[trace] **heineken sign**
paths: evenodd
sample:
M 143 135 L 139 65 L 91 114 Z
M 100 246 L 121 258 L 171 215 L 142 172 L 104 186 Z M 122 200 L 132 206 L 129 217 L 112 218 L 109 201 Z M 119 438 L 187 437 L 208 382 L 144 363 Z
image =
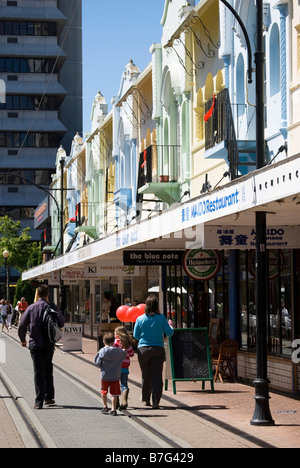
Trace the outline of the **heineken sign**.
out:
M 187 250 L 184 256 L 183 262 L 183 266 L 188 276 L 195 280 L 202 281 L 208 280 L 214 277 L 218 273 L 221 264 L 219 255 L 217 251 L 211 250 L 206 250 L 199 249 L 195 250 Z

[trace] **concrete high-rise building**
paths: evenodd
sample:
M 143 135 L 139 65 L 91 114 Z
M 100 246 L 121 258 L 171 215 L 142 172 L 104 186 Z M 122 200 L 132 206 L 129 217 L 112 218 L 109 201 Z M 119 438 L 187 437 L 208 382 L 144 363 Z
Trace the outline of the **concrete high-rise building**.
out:
M 47 195 L 30 183 L 43 186 L 47 188 L 51 181 L 51 174 L 55 172 L 55 166 L 57 150 L 61 144 L 69 155 L 72 140 L 77 132 L 82 133 L 82 0 L 0 0 L 0 80 L 1 85 L 0 96 L 0 216 L 8 215 L 15 220 L 20 220 L 22 227 L 30 226 L 32 238 L 40 241 L 40 233 L 33 230 L 33 215 L 36 208 Z M 7 91 L 5 103 L 3 97 L 3 90 Z

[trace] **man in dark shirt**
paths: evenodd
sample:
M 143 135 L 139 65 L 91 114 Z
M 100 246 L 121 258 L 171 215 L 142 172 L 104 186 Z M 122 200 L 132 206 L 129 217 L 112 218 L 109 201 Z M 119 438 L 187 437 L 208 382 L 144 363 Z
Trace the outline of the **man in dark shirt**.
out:
M 36 394 L 35 404 L 34 409 L 42 409 L 44 402 L 47 405 L 55 404 L 54 397 L 53 366 L 52 362 L 55 347 L 47 338 L 43 323 L 43 315 L 48 305 L 47 301 L 49 290 L 47 285 L 41 284 L 38 289 L 39 300 L 27 308 L 22 317 L 18 332 L 21 343 L 23 347 L 27 347 L 26 336 L 29 327 L 29 348 L 33 362 L 34 370 L 34 378 Z M 56 306 L 51 304 L 51 307 L 58 312 L 59 322 L 59 326 L 63 328 L 64 322 L 64 317 Z

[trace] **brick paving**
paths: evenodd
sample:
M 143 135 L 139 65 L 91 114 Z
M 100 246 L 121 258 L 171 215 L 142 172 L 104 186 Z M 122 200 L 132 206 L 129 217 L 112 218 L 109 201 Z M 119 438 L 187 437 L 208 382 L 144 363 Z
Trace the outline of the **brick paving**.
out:
M 129 380 L 130 385 L 129 404 L 129 412 L 136 418 L 160 430 L 183 446 L 199 448 L 248 448 L 261 447 L 298 448 L 300 444 L 300 400 L 291 396 L 271 393 L 270 409 L 275 422 L 275 427 L 257 427 L 249 425 L 254 409 L 254 387 L 238 383 L 217 383 L 215 393 L 211 393 L 207 383 L 207 390 L 201 391 L 201 382 L 177 382 L 177 394 L 173 395 L 171 382 L 169 382 L 168 391 L 164 391 L 160 410 L 155 410 L 143 407 L 140 398 L 141 392 L 140 387 L 141 375 L 136 355 L 131 362 Z M 95 341 L 83 338 L 83 352 L 65 353 L 58 347 L 55 353 L 54 362 L 58 367 L 64 369 L 95 389 L 100 389 L 100 379 L 99 370 L 92 365 L 97 349 L 97 345 Z M 60 398 L 65 401 L 66 396 L 62 393 L 68 391 L 68 383 L 60 384 L 57 390 L 57 401 L 59 405 Z M 67 416 L 72 413 L 79 425 L 84 413 L 80 412 L 77 420 L 75 403 L 72 403 Z M 109 446 L 113 446 L 115 436 L 111 433 L 111 439 Z M 121 416 L 115 420 L 121 421 L 125 418 Z M 0 397 L 0 412 L 3 401 Z M 28 378 L 32 380 L 32 369 Z M 141 446 L 145 446 L 145 441 L 141 440 Z M 80 443 L 79 438 L 73 443 Z M 68 412 L 64 411 L 64 419 Z M 9 417 L 6 412 L 4 419 Z M 88 401 L 84 406 L 92 403 Z M 12 441 L 16 435 L 12 434 Z M 121 446 L 126 447 L 126 442 Z M 17 335 L 14 330 L 12 334 Z M 1 419 L 3 425 L 2 412 Z
M 24 444 L 16 427 L 12 417 L 9 412 L 6 406 L 5 402 L 5 398 L 1 394 L 0 399 L 0 448 L 25 448 Z
M 158 411 L 150 409 L 141 408 L 140 395 L 140 387 L 141 375 L 136 355 L 131 361 L 129 380 L 130 384 L 130 393 L 129 406 L 138 410 L 141 418 L 153 418 L 156 424 L 179 437 L 195 447 L 225 447 L 234 445 L 238 447 L 242 445 L 249 447 L 259 446 L 264 447 L 272 446 L 280 448 L 300 448 L 300 398 L 270 392 L 270 409 L 276 426 L 270 427 L 258 427 L 250 425 L 255 405 L 254 398 L 255 392 L 252 386 L 239 383 L 215 383 L 215 393 L 209 392 L 210 384 L 206 384 L 207 389 L 203 392 L 201 388 L 201 382 L 176 382 L 177 394 L 173 395 L 171 382 L 169 382 L 168 391 L 164 391 L 163 398 L 161 402 L 162 409 Z M 57 363 L 64 364 L 82 377 L 96 385 L 100 382 L 92 367 L 82 366 L 79 370 L 79 364 L 69 362 L 76 357 L 57 352 L 55 359 Z M 83 348 L 84 354 L 74 353 L 79 361 L 85 360 L 92 363 L 97 350 L 97 344 L 94 340 L 83 339 Z

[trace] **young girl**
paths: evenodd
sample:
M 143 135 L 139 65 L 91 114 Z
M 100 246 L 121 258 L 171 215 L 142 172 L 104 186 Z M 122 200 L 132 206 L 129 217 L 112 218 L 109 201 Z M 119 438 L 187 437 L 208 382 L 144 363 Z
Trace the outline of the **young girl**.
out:
M 127 350 L 126 356 L 122 364 L 120 384 L 121 384 L 121 399 L 119 409 L 122 410 L 127 408 L 128 404 L 128 396 L 129 392 L 128 383 L 128 378 L 130 362 L 130 358 L 134 356 L 133 344 L 134 342 L 133 338 L 128 334 L 127 330 L 124 326 L 120 326 L 115 329 L 115 338 L 114 347 L 118 347 Z

